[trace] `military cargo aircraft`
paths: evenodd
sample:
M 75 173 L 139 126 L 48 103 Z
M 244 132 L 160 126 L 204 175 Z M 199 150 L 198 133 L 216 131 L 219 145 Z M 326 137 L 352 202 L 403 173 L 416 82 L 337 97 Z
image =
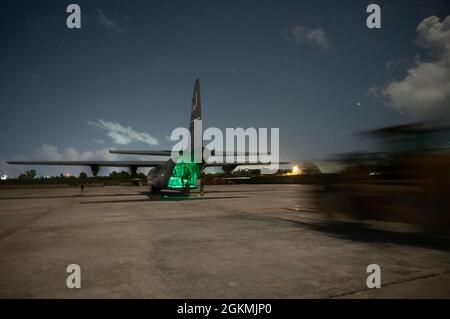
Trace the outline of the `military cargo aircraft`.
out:
M 86 166 L 90 168 L 94 177 L 98 174 L 101 167 L 124 167 L 129 168 L 131 174 L 135 176 L 138 168 L 152 168 L 147 175 L 148 185 L 152 193 L 157 193 L 163 190 L 174 190 L 183 191 L 193 189 L 197 187 L 197 181 L 200 173 L 207 167 L 222 167 L 225 172 L 230 172 L 235 169 L 238 165 L 262 165 L 268 163 L 263 163 L 235 162 L 231 164 L 227 163 L 207 163 L 203 157 L 200 163 L 189 161 L 175 161 L 171 158 L 166 161 L 63 161 L 8 161 L 7 164 L 18 165 L 48 165 L 71 166 Z M 191 149 L 193 149 L 194 141 L 194 123 L 202 118 L 200 95 L 200 82 L 198 78 L 195 82 L 192 103 L 190 126 Z M 172 157 L 172 150 L 110 150 L 110 153 L 116 154 Z M 247 156 L 256 154 L 244 153 L 239 155 Z M 202 152 L 204 149 L 202 138 L 201 144 Z M 288 162 L 281 162 L 277 164 L 288 164 Z

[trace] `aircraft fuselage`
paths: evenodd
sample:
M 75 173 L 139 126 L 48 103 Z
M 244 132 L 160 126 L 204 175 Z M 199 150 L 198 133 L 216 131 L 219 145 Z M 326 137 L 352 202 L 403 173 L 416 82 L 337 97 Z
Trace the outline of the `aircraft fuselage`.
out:
M 176 163 L 170 158 L 165 164 L 154 168 L 150 170 L 147 176 L 148 184 L 151 192 L 157 192 L 162 189 L 173 190 L 183 190 L 187 188 L 193 189 L 197 188 L 197 180 L 200 173 L 203 168 L 203 164 L 192 163 L 181 161 Z

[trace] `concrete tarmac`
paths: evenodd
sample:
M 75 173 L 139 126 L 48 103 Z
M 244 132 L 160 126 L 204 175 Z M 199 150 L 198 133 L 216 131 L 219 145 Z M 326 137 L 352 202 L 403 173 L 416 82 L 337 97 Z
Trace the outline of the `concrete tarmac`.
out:
M 369 228 L 351 223 L 328 223 L 313 205 L 309 187 L 300 185 L 237 185 L 233 186 L 208 186 L 204 198 L 195 192 L 188 198 L 170 194 L 150 198 L 146 188 L 132 187 L 86 188 L 84 192 L 76 188 L 0 189 L 0 298 L 404 298 L 450 298 L 450 245 L 448 240 L 412 234 L 391 225 L 375 228 Z M 378 264 L 381 268 L 381 289 L 369 290 L 366 284 L 368 264 Z M 66 267 L 70 264 L 78 264 L 81 268 L 81 289 L 68 289 Z

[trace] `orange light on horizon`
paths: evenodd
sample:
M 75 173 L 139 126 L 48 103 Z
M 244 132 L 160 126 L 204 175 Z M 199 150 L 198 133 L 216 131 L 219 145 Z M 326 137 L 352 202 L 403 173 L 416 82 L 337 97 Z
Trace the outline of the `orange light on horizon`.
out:
M 298 165 L 294 165 L 296 166 L 293 166 L 292 171 L 292 175 L 300 175 L 302 174 L 302 170 Z

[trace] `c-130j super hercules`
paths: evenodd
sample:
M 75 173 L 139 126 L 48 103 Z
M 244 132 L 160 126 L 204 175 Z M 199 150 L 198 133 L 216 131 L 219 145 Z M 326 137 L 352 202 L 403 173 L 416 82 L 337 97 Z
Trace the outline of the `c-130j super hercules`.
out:
M 197 187 L 197 180 L 201 171 L 208 167 L 222 167 L 225 172 L 230 172 L 235 169 L 238 165 L 262 165 L 263 163 L 235 162 L 231 164 L 227 163 L 207 163 L 203 157 L 199 163 L 192 160 L 192 155 L 190 160 L 175 161 L 171 158 L 166 161 L 8 161 L 7 164 L 20 165 L 48 165 L 71 166 L 89 166 L 94 176 L 98 174 L 100 167 L 125 167 L 129 168 L 132 175 L 136 175 L 137 169 L 141 167 L 149 167 L 154 168 L 148 173 L 147 178 L 151 193 L 157 193 L 162 190 L 173 190 L 184 191 L 186 188 L 193 189 Z M 201 120 L 200 81 L 196 79 L 194 86 L 190 124 L 191 151 L 194 147 L 194 122 Z M 156 156 L 172 156 L 172 151 L 168 150 L 159 151 L 151 150 L 138 150 L 134 151 L 114 150 L 110 150 L 110 153 L 117 154 L 135 155 Z M 239 155 L 256 155 L 254 154 L 244 153 Z M 204 148 L 202 139 L 201 144 L 202 152 Z M 277 163 L 281 165 L 286 163 Z

